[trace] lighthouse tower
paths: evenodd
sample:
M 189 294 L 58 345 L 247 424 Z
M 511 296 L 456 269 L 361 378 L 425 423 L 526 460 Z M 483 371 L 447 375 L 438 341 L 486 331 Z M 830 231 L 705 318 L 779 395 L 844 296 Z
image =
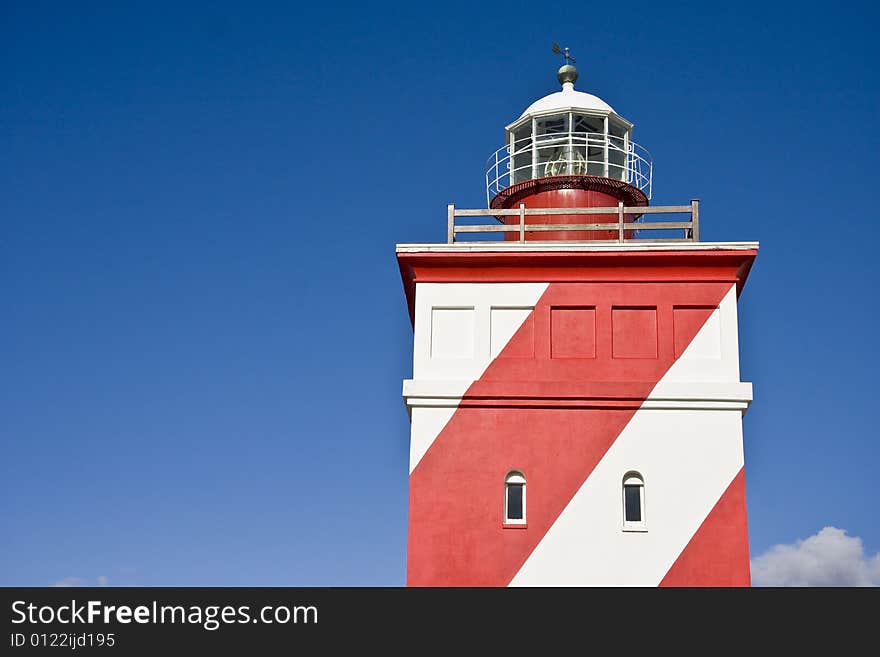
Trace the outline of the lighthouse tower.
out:
M 648 152 L 633 141 L 633 125 L 598 97 L 575 89 L 578 74 L 567 51 L 557 76 L 562 88 L 534 102 L 506 128 L 506 144 L 489 158 L 486 180 L 488 209 L 448 208 L 446 243 L 397 245 L 397 255 L 414 330 L 413 377 L 403 382 L 403 395 L 411 418 L 407 582 L 412 586 L 749 586 L 750 580 L 743 451 L 742 418 L 752 398 L 752 384 L 739 381 L 737 300 L 759 247 L 755 242 L 713 243 L 699 241 L 699 203 L 651 207 L 652 162 Z

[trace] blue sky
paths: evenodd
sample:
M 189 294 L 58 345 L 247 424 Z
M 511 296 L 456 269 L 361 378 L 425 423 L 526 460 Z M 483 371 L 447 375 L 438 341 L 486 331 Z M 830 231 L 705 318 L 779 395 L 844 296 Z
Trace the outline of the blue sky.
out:
M 740 302 L 741 376 L 755 385 L 755 400 L 743 423 L 752 557 L 815 535 L 827 526 L 846 532 L 867 565 L 880 549 L 877 497 L 878 436 L 873 375 L 878 371 L 876 253 L 880 83 L 876 4 L 841 2 L 831 11 L 805 11 L 802 3 L 627 3 L 618 7 L 564 3 L 151 3 L 4 3 L 0 44 L 0 287 L 5 311 L 0 318 L 0 433 L 2 437 L 0 585 L 46 585 L 61 581 L 126 585 L 401 585 L 405 582 L 408 422 L 400 382 L 411 375 L 411 332 L 393 244 L 445 240 L 445 203 L 482 207 L 484 159 L 503 143 L 503 128 L 534 100 L 557 89 L 552 40 L 571 47 L 581 74 L 576 88 L 597 94 L 635 124 L 634 137 L 655 157 L 654 204 L 679 204 L 700 197 L 703 241 L 758 240 L 762 247 Z

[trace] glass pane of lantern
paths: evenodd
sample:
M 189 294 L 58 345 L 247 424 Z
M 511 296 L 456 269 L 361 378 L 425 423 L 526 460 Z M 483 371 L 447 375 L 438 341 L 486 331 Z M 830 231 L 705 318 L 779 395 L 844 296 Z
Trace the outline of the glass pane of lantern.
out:
M 609 134 L 610 134 L 616 137 L 623 137 L 626 133 L 626 128 L 623 123 L 620 122 L 609 116 Z
M 587 156 L 588 164 L 588 175 L 605 176 L 605 149 L 604 147 L 605 141 L 604 137 L 597 135 L 589 139 L 589 143 Z
M 541 118 L 537 120 L 537 135 L 548 135 L 559 134 L 568 132 L 568 114 L 562 114 Z
M 588 163 L 591 158 L 601 157 L 601 152 L 594 149 L 592 153 L 588 153 L 588 145 L 602 139 L 601 134 L 603 130 L 604 117 L 579 114 L 572 114 L 572 140 L 574 165 L 572 173 L 579 175 L 589 174 L 594 175 L 601 174 L 601 164 L 590 167 Z
M 573 117 L 573 132 L 586 133 L 604 133 L 604 117 L 578 114 L 574 114 Z
M 531 127 L 531 121 L 528 121 L 525 125 L 519 128 L 514 132 L 513 159 L 512 183 L 515 183 L 532 178 L 532 150 Z
M 609 168 L 608 177 L 619 180 L 627 181 L 627 177 L 626 164 L 627 158 L 625 150 L 625 143 L 623 139 L 619 137 L 609 136 L 608 159 Z
M 536 160 L 536 172 L 538 177 L 561 175 L 567 173 L 567 159 L 566 154 L 569 138 L 568 133 L 569 113 L 540 118 L 536 122 L 536 134 L 535 138 L 537 155 Z

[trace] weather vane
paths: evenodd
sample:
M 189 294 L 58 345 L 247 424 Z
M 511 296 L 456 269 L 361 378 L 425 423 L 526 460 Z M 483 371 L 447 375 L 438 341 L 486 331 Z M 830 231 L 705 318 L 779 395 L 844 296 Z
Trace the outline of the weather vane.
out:
M 553 42 L 552 47 L 553 53 L 563 55 L 566 65 L 576 63 L 576 59 L 569 54 L 569 49 L 567 46 L 563 49 L 555 42 Z

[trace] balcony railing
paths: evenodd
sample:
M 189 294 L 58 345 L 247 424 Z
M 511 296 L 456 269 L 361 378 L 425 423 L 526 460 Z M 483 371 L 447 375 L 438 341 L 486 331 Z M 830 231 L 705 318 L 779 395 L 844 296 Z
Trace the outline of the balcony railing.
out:
M 455 238 L 458 234 L 517 233 L 519 242 L 526 242 L 526 233 L 582 231 L 615 231 L 616 236 L 612 238 L 589 240 L 576 240 L 580 242 L 619 243 L 674 242 L 699 242 L 699 200 L 692 200 L 689 205 L 669 206 L 626 207 L 622 202 L 611 207 L 569 208 L 526 208 L 524 204 L 515 209 L 458 209 L 452 204 L 448 204 L 447 225 L 447 243 L 463 242 Z M 570 215 L 606 215 L 617 214 L 617 222 L 549 224 L 526 223 L 526 217 L 535 216 Z M 518 217 L 518 223 L 498 224 L 461 225 L 456 223 L 456 217 L 484 217 L 496 218 L 505 217 Z M 639 219 L 647 216 L 663 214 L 689 214 L 689 221 L 626 221 L 628 215 L 637 215 Z M 682 231 L 682 237 L 658 237 L 648 236 L 649 232 L 658 230 Z M 528 240 L 532 243 L 540 240 Z
M 593 175 L 622 181 L 637 187 L 650 199 L 652 190 L 652 159 L 647 150 L 625 137 L 618 137 L 601 133 L 565 132 L 524 138 L 500 148 L 488 158 L 486 175 L 487 205 L 503 189 L 527 180 L 560 175 Z

